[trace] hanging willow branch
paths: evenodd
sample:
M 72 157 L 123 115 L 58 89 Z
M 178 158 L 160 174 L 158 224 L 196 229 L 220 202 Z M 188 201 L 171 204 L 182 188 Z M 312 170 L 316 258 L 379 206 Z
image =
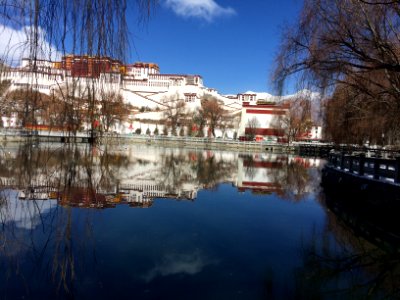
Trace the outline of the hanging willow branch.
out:
M 0 25 L 7 26 L 16 29 L 25 29 L 27 34 L 27 44 L 31 58 L 42 57 L 50 57 L 55 53 L 44 53 L 43 43 L 47 42 L 60 52 L 104 56 L 109 56 L 120 59 L 125 57 L 128 44 L 128 25 L 128 14 L 137 14 L 140 20 L 147 19 L 156 0 L 137 0 L 133 8 L 127 0 L 22 0 L 16 1 L 0 0 Z

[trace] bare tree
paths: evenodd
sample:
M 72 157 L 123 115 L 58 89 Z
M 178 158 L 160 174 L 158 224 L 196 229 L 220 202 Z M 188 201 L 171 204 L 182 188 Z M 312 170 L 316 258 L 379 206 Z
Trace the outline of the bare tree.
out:
M 209 127 L 210 132 L 215 138 L 215 129 L 220 126 L 223 121 L 226 114 L 226 112 L 222 107 L 222 106 L 216 98 L 212 96 L 206 96 L 202 98 L 201 103 L 201 108 L 200 113 L 202 116 L 202 120 L 207 120 Z
M 203 137 L 204 135 L 204 128 L 207 122 L 207 121 L 203 112 L 201 108 L 199 111 L 193 114 L 193 126 L 192 131 L 193 131 L 195 136 L 199 137 Z
M 2 100 L 3 97 L 6 92 L 10 86 L 11 84 L 10 80 L 2 80 L 0 83 L 0 99 Z
M 4 97 L 6 93 L 10 86 L 11 82 L 8 80 L 1 80 L 0 82 L 0 127 L 4 126 L 3 125 L 3 121 L 1 117 L 1 116 L 5 115 L 9 115 L 10 113 L 7 108 L 7 101 Z M 2 69 L 0 64 L 0 72 L 1 74 L 1 69 Z M 1 79 L 1 75 L 0 74 L 0 79 Z
M 246 129 L 245 131 L 246 135 L 250 140 L 254 140 L 255 137 L 257 133 L 257 129 L 260 128 L 261 124 L 260 123 L 256 117 L 252 117 L 254 118 L 249 119 L 246 125 Z
M 46 57 L 50 58 L 56 53 L 49 53 L 55 48 L 63 53 L 85 53 L 91 56 L 95 55 L 116 57 L 122 60 L 126 50 L 128 39 L 127 15 L 133 6 L 128 6 L 128 1 L 90 0 L 35 0 L 33 1 L 0 1 L 0 9 L 4 25 L 16 28 L 26 27 L 27 41 L 20 47 L 24 47 L 29 51 L 20 51 L 28 54 L 33 60 Z M 156 1 L 148 0 L 137 0 L 136 3 L 142 20 L 148 17 L 152 8 Z M 53 48 L 46 47 L 46 43 L 51 44 Z
M 393 144 L 398 143 L 400 135 L 399 136 L 400 125 L 398 118 L 397 110 L 393 108 L 389 108 L 383 103 L 381 103 L 374 98 L 371 98 L 353 88 L 343 85 L 338 85 L 334 93 L 326 103 L 325 114 L 325 132 L 335 143 L 354 143 L 363 144 L 368 142 L 374 144 Z
M 167 126 L 164 125 L 163 127 L 163 131 L 162 131 L 164 136 L 167 136 L 168 134 L 168 130 Z
M 56 108 L 52 116 L 52 123 L 62 128 L 73 134 L 75 134 L 83 125 L 90 126 L 91 119 L 88 113 L 89 111 L 89 104 L 90 100 L 84 95 L 77 93 L 75 89 L 70 89 L 63 87 L 65 88 L 61 88 L 54 93 L 55 101 L 56 101 L 55 106 Z
M 13 114 L 17 115 L 23 126 L 29 125 L 30 126 L 34 126 L 40 124 L 46 123 L 50 118 L 53 100 L 53 97 L 39 92 L 35 90 L 29 89 L 17 89 L 19 90 L 14 90 L 7 93 L 2 97 L 1 102 L 2 111 L 4 114 L 9 116 Z
M 293 140 L 293 139 L 302 137 L 310 131 L 312 125 L 311 114 L 311 102 L 309 99 L 305 99 L 301 97 L 299 97 L 291 101 L 289 109 L 289 120 L 290 118 L 289 124 L 290 132 L 289 139 Z
M 109 132 L 112 126 L 118 123 L 122 123 L 126 119 L 129 114 L 129 106 L 124 103 L 121 95 L 114 92 L 109 92 L 107 93 L 102 93 L 100 103 L 100 118 L 102 122 L 103 128 L 105 132 Z
M 285 115 L 280 115 L 275 122 L 274 126 L 278 132 L 284 131 L 283 132 L 288 143 L 292 142 L 296 139 L 301 138 L 310 130 L 312 125 L 311 114 L 311 103 L 309 99 L 306 99 L 299 97 L 287 101 L 286 105 L 290 108 Z
M 140 21 L 147 19 L 156 1 L 152 0 L 137 0 L 133 6 L 126 0 L 117 1 L 111 0 L 35 0 L 33 1 L 0 1 L 0 14 L 3 21 L 2 25 L 26 33 L 26 39 L 17 45 L 10 44 L 6 50 L 7 53 L 2 53 L 2 67 L 5 62 L 12 66 L 24 56 L 30 59 L 29 71 L 33 74 L 31 80 L 31 85 L 37 84 L 43 71 L 38 59 L 43 59 L 52 61 L 60 59 L 70 53 L 82 56 L 80 68 L 88 74 L 76 80 L 66 69 L 65 86 L 59 88 L 71 90 L 65 95 L 87 99 L 86 116 L 91 127 L 96 119 L 97 102 L 101 80 L 106 81 L 111 84 L 114 80 L 112 75 L 101 78 L 92 74 L 98 74 L 104 71 L 104 65 L 100 59 L 104 57 L 111 57 L 121 61 L 125 58 L 129 42 L 127 17 L 131 9 L 135 7 L 139 12 Z M 28 105 L 36 105 L 35 101 Z M 84 89 L 83 95 L 79 89 Z M 79 110 L 79 106 L 73 110 Z
M 179 95 L 177 94 L 168 99 L 168 103 L 169 102 L 168 108 L 164 111 L 165 125 L 170 128 L 171 128 L 171 134 L 175 136 L 177 135 L 177 127 L 183 124 L 186 114 L 186 106 L 184 100 L 179 99 Z
M 277 60 L 274 77 L 281 91 L 287 78 L 295 75 L 302 82 L 317 87 L 331 95 L 338 87 L 351 89 L 362 97 L 356 97 L 370 103 L 376 103 L 390 115 L 394 112 L 398 115 L 400 111 L 400 15 L 399 1 L 321 0 L 305 0 L 299 23 L 289 29 L 284 33 L 284 37 Z M 398 127 L 399 119 L 390 117 L 393 122 L 391 127 Z M 360 102 L 352 102 L 359 109 L 365 109 L 373 106 L 359 106 Z

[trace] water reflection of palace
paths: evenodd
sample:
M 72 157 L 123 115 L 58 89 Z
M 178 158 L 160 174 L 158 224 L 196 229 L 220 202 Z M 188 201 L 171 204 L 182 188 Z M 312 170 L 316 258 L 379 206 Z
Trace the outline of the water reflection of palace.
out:
M 262 154 L 241 154 L 238 159 L 238 177 L 236 185 L 239 191 L 242 192 L 246 190 L 250 190 L 254 193 L 261 194 L 268 194 L 273 193 L 282 194 L 283 190 L 282 183 L 277 180 L 276 172 L 281 173 L 285 171 L 283 167 L 287 162 L 288 157 L 284 155 Z
M 111 208 L 121 204 L 126 204 L 132 207 L 151 207 L 155 199 L 196 200 L 199 190 L 213 187 L 222 182 L 232 182 L 240 192 L 248 190 L 256 194 L 272 194 L 283 195 L 291 176 L 290 172 L 296 171 L 318 166 L 320 160 L 312 160 L 280 154 L 264 153 L 240 153 L 204 150 L 196 151 L 178 149 L 156 148 L 136 147 L 134 151 L 118 148 L 111 151 L 90 151 L 91 165 L 87 165 L 87 153 L 79 153 L 79 160 L 74 155 L 74 161 L 62 161 L 69 156 L 62 154 L 56 155 L 57 159 L 47 159 L 51 164 L 44 165 L 36 162 L 30 162 L 36 168 L 29 171 L 20 166 L 15 168 L 11 166 L 7 172 L 2 172 L 0 180 L 3 189 L 16 189 L 20 200 L 43 200 L 50 199 L 57 200 L 59 205 L 64 206 L 92 208 Z M 13 153 L 7 152 L 7 158 L 15 161 L 16 166 L 21 160 L 21 152 Z M 40 149 L 31 149 L 36 155 L 30 155 L 31 159 L 45 156 Z M 302 187 L 301 192 L 306 192 L 310 189 Z M 289 167 L 294 164 L 299 168 Z M 69 166 L 63 170 L 62 165 Z
M 62 149 L 47 153 L 37 149 L 26 149 L 0 157 L 0 216 L 2 223 L 0 234 L 0 258 L 4 272 L 3 283 L 19 293 L 25 285 L 43 298 L 54 298 L 46 294 L 52 287 L 60 298 L 73 290 L 78 298 L 89 298 L 98 290 L 97 298 L 111 298 L 114 294 L 113 285 L 132 296 L 132 289 L 142 288 L 146 297 L 150 287 L 158 290 L 161 282 L 168 286 L 179 280 L 192 289 L 207 282 L 226 281 L 226 270 L 243 276 L 228 278 L 227 289 L 252 279 L 272 287 L 277 298 L 336 298 L 357 299 L 372 298 L 399 299 L 399 244 L 388 245 L 394 235 L 380 224 L 373 224 L 369 215 L 361 214 L 358 204 L 354 207 L 348 204 L 353 196 L 326 192 L 315 193 L 319 180 L 319 160 L 269 153 L 232 153 L 213 151 L 156 148 L 136 145 L 126 149 L 118 147 L 112 151 L 83 152 L 79 150 L 72 154 Z M 182 205 L 175 207 L 160 206 L 150 211 L 127 209 L 112 210 L 102 213 L 94 209 L 128 206 L 145 208 L 157 204 L 154 199 L 192 200 L 199 199 L 195 205 Z M 99 290 L 98 282 L 110 284 Z M 222 188 L 216 188 L 221 183 L 233 183 Z M 93 209 L 64 209 L 59 206 Z M 215 189 L 201 195 L 201 189 Z M 244 298 L 260 298 L 251 293 Z M 246 191 L 246 195 L 237 195 L 236 191 Z M 287 286 L 287 278 L 291 278 L 291 286 Z M 55 274 L 52 278 L 40 274 Z M 117 298 L 128 298 L 125 293 Z M 239 262 L 232 264 L 232 257 Z M 254 290 L 255 285 L 251 284 L 249 289 Z M 383 227 L 385 235 L 379 234 Z M 132 278 L 132 269 L 137 276 Z M 288 203 L 307 199 L 299 203 Z
M 288 187 L 293 188 L 293 182 L 292 178 L 296 177 L 301 180 L 294 181 L 297 184 L 304 183 L 304 187 L 301 189 L 301 193 L 308 193 L 312 191 L 312 187 L 308 179 L 309 173 L 306 171 L 310 168 L 317 168 L 320 164 L 320 159 L 303 158 L 296 156 L 290 156 L 282 154 L 259 153 L 255 154 L 240 154 L 238 158 L 238 173 L 236 185 L 240 193 L 248 190 L 255 194 L 270 194 L 274 193 L 280 196 L 283 196 Z M 302 178 L 306 180 L 301 181 Z
M 158 183 L 152 180 L 140 180 L 136 182 L 134 178 L 129 181 L 114 187 L 112 191 L 104 191 L 83 187 L 71 187 L 67 189 L 56 191 L 54 187 L 50 186 L 32 186 L 27 189 L 22 189 L 18 190 L 18 198 L 21 200 L 58 200 L 58 204 L 62 206 L 66 206 L 88 208 L 112 208 L 119 204 L 127 204 L 132 207 L 141 207 L 146 208 L 152 206 L 154 198 L 162 199 L 189 200 L 194 200 L 197 196 L 198 187 L 190 184 L 186 184 L 181 188 L 172 191 L 168 189 L 162 183 Z

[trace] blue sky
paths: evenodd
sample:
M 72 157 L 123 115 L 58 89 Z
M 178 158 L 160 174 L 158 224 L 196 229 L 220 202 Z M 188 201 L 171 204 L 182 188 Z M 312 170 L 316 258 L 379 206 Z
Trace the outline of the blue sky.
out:
M 148 22 L 138 24 L 138 19 L 135 13 L 135 1 L 128 1 L 131 5 L 132 11 L 128 17 L 128 24 L 132 39 L 131 46 L 126 63 L 138 61 L 153 62 L 159 64 L 162 73 L 198 74 L 203 76 L 205 86 L 217 89 L 222 94 L 245 92 L 247 91 L 276 93 L 270 81 L 275 56 L 278 50 L 283 27 L 290 23 L 295 23 L 302 5 L 303 0 L 158 0 L 159 4 L 152 12 Z M 0 20 L 0 59 L 8 56 L 12 58 L 11 64 L 17 64 L 21 57 L 29 56 L 29 50 L 19 46 L 25 44 L 30 27 L 9 27 Z M 53 45 L 45 42 L 43 47 L 44 53 L 48 53 L 53 61 L 58 56 L 60 49 Z M 289 85 L 289 90 L 282 91 L 286 94 L 295 92 L 295 87 Z
M 133 36 L 133 41 L 129 57 L 131 61 L 145 61 L 158 63 L 162 73 L 202 74 L 205 86 L 215 88 L 223 94 L 250 91 L 274 93 L 270 80 L 270 75 L 273 65 L 275 55 L 278 50 L 282 29 L 286 24 L 294 22 L 297 18 L 302 4 L 301 0 L 200 0 L 161 0 L 160 4 L 152 14 L 150 19 L 146 24 L 139 26 L 134 18 L 129 25 Z

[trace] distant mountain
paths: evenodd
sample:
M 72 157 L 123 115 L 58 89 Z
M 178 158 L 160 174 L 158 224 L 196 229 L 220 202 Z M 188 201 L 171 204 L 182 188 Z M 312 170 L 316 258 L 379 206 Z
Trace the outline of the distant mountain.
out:
M 309 99 L 311 102 L 311 114 L 312 120 L 315 125 L 322 125 L 323 121 L 323 112 L 321 108 L 322 99 L 322 95 L 318 92 L 313 92 L 309 90 L 305 89 L 304 89 L 294 93 L 296 94 L 282 96 L 279 101 L 293 101 L 300 98 L 301 99 Z

